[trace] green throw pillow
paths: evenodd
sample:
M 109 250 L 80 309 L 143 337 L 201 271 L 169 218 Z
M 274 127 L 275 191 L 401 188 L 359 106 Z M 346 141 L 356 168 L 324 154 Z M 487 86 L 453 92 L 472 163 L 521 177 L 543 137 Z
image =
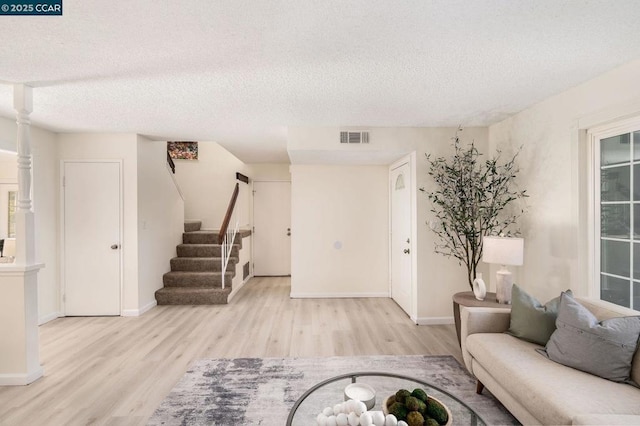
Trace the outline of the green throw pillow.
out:
M 536 299 L 514 284 L 512 288 L 512 306 L 510 320 L 510 326 L 507 333 L 524 340 L 545 346 L 556 327 L 556 321 L 560 297 L 555 298 L 543 305 Z M 566 291 L 571 294 L 570 290 Z

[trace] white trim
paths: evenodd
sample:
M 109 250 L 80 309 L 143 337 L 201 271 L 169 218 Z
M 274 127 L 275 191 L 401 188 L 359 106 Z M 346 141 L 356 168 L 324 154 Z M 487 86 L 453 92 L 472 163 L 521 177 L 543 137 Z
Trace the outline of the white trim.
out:
M 447 325 L 454 324 L 454 317 L 421 317 L 414 320 L 417 325 Z
M 58 318 L 63 317 L 63 314 L 60 312 L 54 312 L 47 315 L 40 316 L 38 320 L 38 324 L 39 326 L 49 322 Z
M 630 117 L 629 112 L 623 118 L 610 112 L 598 116 L 600 125 L 587 130 L 588 192 L 588 216 L 587 220 L 588 234 L 588 268 L 587 295 L 591 298 L 600 299 L 601 290 L 600 285 L 600 244 L 601 238 L 600 207 L 601 203 L 600 194 L 600 140 L 617 135 L 634 132 L 640 129 L 640 116 Z M 592 116 L 590 119 L 581 119 L 579 123 L 596 123 Z M 631 158 L 627 165 L 635 163 Z M 633 143 L 630 143 L 630 150 L 633 150 Z M 617 240 L 614 238 L 603 238 L 607 240 Z M 635 205 L 630 200 L 627 205 Z M 631 241 L 627 239 L 625 242 L 633 242 L 633 237 Z M 630 176 L 633 177 L 633 169 Z M 632 249 L 630 256 L 634 253 Z M 605 120 L 607 124 L 602 124 Z M 633 220 L 633 210 L 631 218 Z
M 290 298 L 295 299 L 318 298 L 389 298 L 391 294 L 382 292 L 384 293 L 290 293 Z
M 65 188 L 65 163 L 117 163 L 119 166 L 119 220 L 120 270 L 120 315 L 124 316 L 123 310 L 124 302 L 124 252 L 126 249 L 123 244 L 124 238 L 124 167 L 122 159 L 107 159 L 103 160 L 83 159 L 62 159 L 60 162 L 59 185 L 59 203 L 60 219 L 59 217 L 60 231 L 60 248 L 59 271 L 60 282 L 59 286 L 60 290 L 59 295 L 59 305 L 63 316 L 66 316 L 65 297 L 66 291 L 65 282 L 65 272 L 64 268 L 65 262 L 65 254 L 64 250 L 65 244 L 65 224 L 64 220 L 65 216 L 64 204 Z
M 0 374 L 0 386 L 20 386 L 27 385 L 39 379 L 44 375 L 44 371 L 42 367 L 40 367 L 34 371 L 30 373 L 18 374 Z
M 37 272 L 46 265 L 41 263 L 37 264 L 32 264 L 28 265 L 11 263 L 2 263 L 0 266 L 0 275 L 5 276 L 20 276 L 29 275 Z
M 128 309 L 122 310 L 121 316 L 126 317 L 135 317 L 140 316 L 142 315 L 156 306 L 157 306 L 157 301 L 153 300 L 141 308 L 137 309 Z

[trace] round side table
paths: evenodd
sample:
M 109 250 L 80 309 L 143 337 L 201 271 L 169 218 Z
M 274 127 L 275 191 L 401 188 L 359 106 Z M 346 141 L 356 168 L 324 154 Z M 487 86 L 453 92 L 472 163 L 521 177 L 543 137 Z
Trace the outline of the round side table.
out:
M 461 344 L 460 327 L 460 305 L 468 307 L 480 307 L 511 308 L 510 304 L 497 303 L 496 298 L 496 293 L 492 292 L 487 292 L 484 300 L 481 301 L 476 299 L 474 294 L 471 290 L 467 292 L 461 292 L 453 295 L 453 304 L 454 318 L 459 345 Z

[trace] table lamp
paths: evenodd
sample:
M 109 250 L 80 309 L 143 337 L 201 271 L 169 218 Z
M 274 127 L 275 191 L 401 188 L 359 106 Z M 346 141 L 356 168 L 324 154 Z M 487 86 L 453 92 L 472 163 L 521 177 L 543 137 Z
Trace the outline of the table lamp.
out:
M 512 273 L 505 267 L 508 265 L 523 265 L 523 238 L 518 238 L 495 236 L 483 236 L 483 263 L 500 264 L 501 268 L 496 275 L 497 279 L 496 284 L 496 298 L 498 303 L 511 304 L 511 293 L 513 282 Z

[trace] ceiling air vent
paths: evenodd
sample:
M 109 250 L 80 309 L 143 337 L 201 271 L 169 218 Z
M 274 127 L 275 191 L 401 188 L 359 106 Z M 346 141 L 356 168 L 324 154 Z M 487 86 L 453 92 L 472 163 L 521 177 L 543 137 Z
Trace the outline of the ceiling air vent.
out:
M 340 134 L 340 143 L 347 144 L 352 144 L 369 143 L 369 132 L 363 131 L 341 131 Z

